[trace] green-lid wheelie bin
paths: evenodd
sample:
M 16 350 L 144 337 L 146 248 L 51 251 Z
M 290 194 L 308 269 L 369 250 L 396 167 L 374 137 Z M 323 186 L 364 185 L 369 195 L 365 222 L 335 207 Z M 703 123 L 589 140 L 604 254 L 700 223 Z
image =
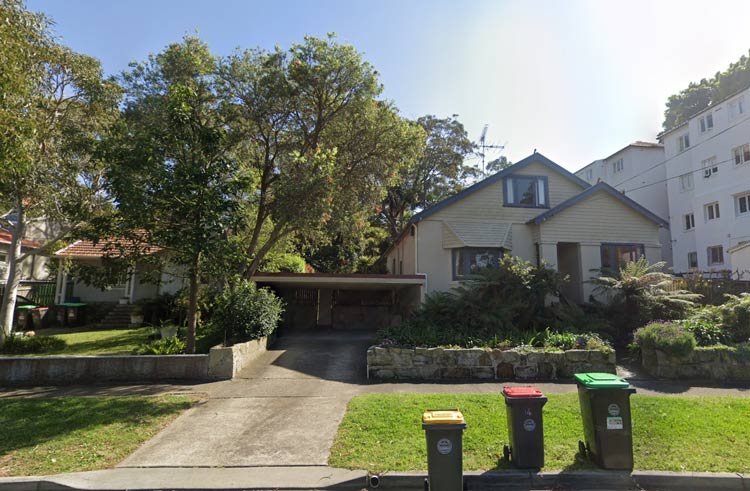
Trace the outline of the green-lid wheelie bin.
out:
M 428 466 L 428 477 L 425 481 L 425 489 L 432 491 L 463 491 L 462 454 L 462 437 L 466 424 L 462 413 L 457 410 L 428 410 L 423 413 L 422 426 L 426 435 Z
M 503 450 L 505 460 L 510 461 L 518 468 L 542 468 L 544 464 L 544 446 L 543 417 L 542 410 L 548 399 L 536 387 L 505 387 L 503 391 L 506 407 L 507 422 L 510 444 L 505 446 Z
M 608 469 L 629 470 L 633 468 L 632 431 L 630 403 L 630 396 L 637 391 L 625 380 L 609 373 L 581 373 L 574 376 L 577 382 L 585 442 L 579 441 L 579 450 L 583 455 L 588 454 L 593 462 L 601 468 Z

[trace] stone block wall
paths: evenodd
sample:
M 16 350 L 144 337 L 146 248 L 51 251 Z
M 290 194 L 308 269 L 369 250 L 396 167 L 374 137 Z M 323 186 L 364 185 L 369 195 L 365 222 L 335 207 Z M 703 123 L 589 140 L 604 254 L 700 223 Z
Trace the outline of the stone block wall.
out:
M 479 348 L 465 349 L 435 348 L 404 348 L 371 346 L 367 352 L 367 368 L 368 378 L 381 379 L 408 379 L 427 380 L 450 379 L 529 380 L 555 380 L 559 378 L 571 378 L 575 373 L 586 372 L 601 372 L 616 373 L 614 350 L 606 353 L 596 350 L 573 350 L 552 352 L 516 350 L 483 349 Z
M 642 349 L 642 365 L 647 372 L 654 376 L 673 379 L 694 379 L 732 381 L 750 381 L 750 350 L 739 348 L 697 348 L 689 355 L 685 357 L 676 357 L 659 350 L 649 349 Z
M 218 379 L 233 379 L 248 364 L 267 351 L 275 340 L 276 334 L 274 333 L 266 337 L 242 343 L 238 343 L 227 347 L 221 345 L 213 347 L 209 350 L 208 369 L 208 374 L 209 378 Z

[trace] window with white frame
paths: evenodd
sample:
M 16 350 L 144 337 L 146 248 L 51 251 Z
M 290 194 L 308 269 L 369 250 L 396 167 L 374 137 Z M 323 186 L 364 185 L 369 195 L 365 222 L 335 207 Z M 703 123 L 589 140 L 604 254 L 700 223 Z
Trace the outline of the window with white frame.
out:
M 750 162 L 750 144 L 745 144 L 733 148 L 732 151 L 733 156 L 735 165 L 740 165 L 747 162 Z
M 689 133 L 686 133 L 678 137 L 678 147 L 680 152 L 684 151 L 685 150 L 690 147 Z
M 704 133 L 711 130 L 713 127 L 713 118 L 712 114 L 707 114 L 699 119 L 700 130 L 702 134 L 703 133 Z
M 708 221 L 719 219 L 720 217 L 719 202 L 714 202 L 704 205 L 705 215 L 705 219 Z
M 697 269 L 698 267 L 698 255 L 696 251 L 692 252 L 688 252 L 688 268 L 691 269 Z
M 513 175 L 505 179 L 504 191 L 504 206 L 515 207 L 548 208 L 549 204 L 547 181 L 547 176 L 535 176 Z
M 748 215 L 750 212 L 750 192 L 746 192 L 735 196 L 735 208 L 737 216 L 744 215 Z
M 590 181 L 591 180 L 593 179 L 593 169 L 587 169 L 586 172 L 586 179 Z
M 717 246 L 709 246 L 707 249 L 707 257 L 709 266 L 720 265 L 724 263 L 723 252 L 723 246 L 719 245 Z
M 602 268 L 613 270 L 618 270 L 625 266 L 627 262 L 632 262 L 636 261 L 645 254 L 644 245 L 633 243 L 602 243 L 600 247 L 601 263 Z
M 613 173 L 619 173 L 623 171 L 624 169 L 624 160 L 625 159 L 621 158 L 612 163 Z
M 705 178 L 709 178 L 713 175 L 718 173 L 718 167 L 716 157 L 712 157 L 702 161 L 703 177 Z
M 740 97 L 728 103 L 729 119 L 732 120 L 743 114 L 744 114 L 744 96 L 740 96 Z
M 693 180 L 693 176 L 691 172 L 689 172 L 680 176 L 680 190 L 684 192 L 685 191 L 692 190 L 694 186 Z
M 693 230 L 691 229 L 695 228 L 695 224 L 694 213 L 684 214 L 684 230 L 688 231 L 689 230 Z

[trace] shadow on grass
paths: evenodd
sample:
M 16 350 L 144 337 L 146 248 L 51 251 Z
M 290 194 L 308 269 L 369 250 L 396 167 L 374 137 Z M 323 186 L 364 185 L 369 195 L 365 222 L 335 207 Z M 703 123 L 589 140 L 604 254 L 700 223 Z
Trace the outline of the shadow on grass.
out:
M 70 332 L 68 336 L 57 334 L 55 336 L 65 340 L 69 344 L 64 348 L 43 353 L 46 355 L 85 355 L 89 354 L 114 355 L 123 355 L 132 354 L 139 344 L 147 342 L 149 337 L 149 333 L 147 329 L 142 328 L 134 330 L 132 329 L 122 331 L 115 334 L 109 333 L 105 336 L 98 337 L 97 334 L 104 334 L 103 331 L 94 330 L 78 331 Z M 79 335 L 82 339 L 78 339 L 70 335 Z M 90 334 L 90 339 L 85 338 L 86 334 Z
M 131 397 L 123 398 L 56 398 L 34 399 L 0 399 L 0 428 L 3 428 L 0 440 L 0 455 L 22 448 L 35 446 L 77 431 L 94 429 L 117 423 L 135 427 L 150 420 L 171 414 L 189 408 L 194 401 L 189 400 Z

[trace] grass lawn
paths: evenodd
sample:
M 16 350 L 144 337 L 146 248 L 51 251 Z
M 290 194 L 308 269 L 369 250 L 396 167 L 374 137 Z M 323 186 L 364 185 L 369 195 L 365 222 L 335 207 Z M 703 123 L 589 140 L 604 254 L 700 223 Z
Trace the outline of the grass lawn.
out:
M 465 470 L 484 470 L 513 467 L 501 460 L 503 445 L 509 443 L 503 396 L 499 394 L 450 394 L 428 395 L 394 394 L 373 394 L 355 397 L 351 401 L 332 448 L 329 464 L 336 467 L 366 469 L 375 471 L 426 470 L 426 449 L 424 431 L 420 428 L 423 409 L 460 408 L 468 424 L 463 440 Z M 728 472 L 750 472 L 750 398 L 636 396 L 631 398 L 634 433 L 634 464 L 636 469 L 649 470 Z M 583 469 L 594 465 L 577 457 L 578 441 L 584 439 L 577 394 L 548 394 L 549 400 L 544 410 L 545 452 L 546 469 Z
M 131 355 L 139 344 L 147 342 L 149 334 L 154 330 L 151 328 L 103 330 L 71 329 L 53 335 L 66 341 L 67 345 L 64 349 L 44 352 L 40 355 Z M 38 335 L 45 335 L 44 331 L 40 331 Z
M 183 396 L 163 396 L 158 397 L 86 398 L 49 398 L 27 399 L 14 398 L 0 399 L 0 476 L 41 475 L 108 468 L 119 462 L 168 424 L 181 412 L 191 406 L 194 400 Z

